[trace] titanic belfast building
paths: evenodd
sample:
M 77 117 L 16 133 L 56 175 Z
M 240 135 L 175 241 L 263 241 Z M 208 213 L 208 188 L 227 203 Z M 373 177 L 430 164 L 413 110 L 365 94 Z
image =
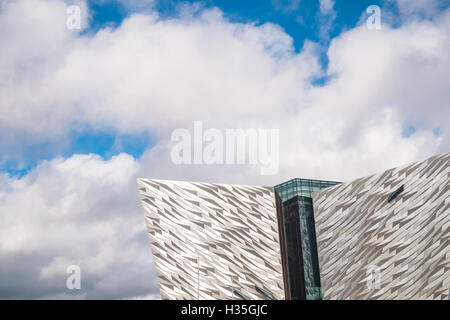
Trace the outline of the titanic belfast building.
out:
M 304 179 L 295 179 L 272 187 L 142 179 L 137 179 L 162 299 L 291 299 L 298 300 L 348 299 L 448 299 L 450 284 L 450 152 L 407 165 L 345 183 Z

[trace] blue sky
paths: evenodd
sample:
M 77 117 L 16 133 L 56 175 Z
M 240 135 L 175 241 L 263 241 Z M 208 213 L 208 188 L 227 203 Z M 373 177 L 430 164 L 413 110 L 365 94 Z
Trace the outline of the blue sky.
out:
M 319 36 L 320 21 L 318 17 L 319 11 L 319 0 L 305 0 L 299 1 L 298 5 L 292 6 L 292 0 L 213 0 L 197 1 L 175 0 L 171 1 L 165 0 L 157 0 L 152 10 L 156 10 L 162 18 L 172 17 L 177 15 L 179 4 L 192 3 L 198 3 L 207 8 L 215 7 L 220 8 L 229 20 L 235 22 L 253 22 L 260 24 L 269 22 L 280 25 L 294 40 L 294 45 L 297 50 L 301 49 L 305 39 L 317 42 L 321 40 Z M 331 34 L 331 38 L 335 37 L 344 29 L 349 29 L 355 26 L 367 7 L 371 5 L 387 6 L 394 10 L 395 6 L 386 1 L 378 0 L 336 0 L 334 8 L 337 14 Z M 101 2 L 94 0 L 89 0 L 89 5 L 93 15 L 93 19 L 90 26 L 94 31 L 107 25 L 118 25 L 130 12 L 122 3 L 114 1 Z
M 321 17 L 319 11 L 319 0 L 288 1 L 284 0 L 207 0 L 201 1 L 157 0 L 152 7 L 140 9 L 144 11 L 157 11 L 162 19 L 176 17 L 181 4 L 198 2 L 204 8 L 218 7 L 227 19 L 233 22 L 253 22 L 258 25 L 270 22 L 281 26 L 293 39 L 295 49 L 298 53 L 302 49 L 305 39 L 321 44 L 322 51 L 318 55 L 324 71 L 327 67 L 328 61 L 326 50 L 330 41 L 344 31 L 355 27 L 365 13 L 366 8 L 370 5 L 377 5 L 386 8 L 395 15 L 398 11 L 392 1 L 370 0 L 337 0 L 334 5 L 335 16 L 332 21 L 328 39 L 320 36 L 320 29 L 329 17 Z M 14 176 L 22 176 L 42 160 L 47 160 L 57 156 L 68 157 L 76 153 L 81 154 L 95 153 L 107 159 L 121 152 L 125 152 L 137 158 L 154 145 L 151 133 L 145 132 L 139 134 L 119 135 L 111 130 L 94 130 L 89 128 L 71 133 L 68 138 L 69 142 L 62 146 L 53 146 L 50 141 L 22 149 L 23 159 L 20 163 L 12 161 L 0 163 L 0 170 Z M 119 1 L 109 1 L 89 0 L 88 4 L 91 15 L 91 19 L 89 29 L 85 30 L 84 34 L 93 34 L 102 28 L 118 26 L 126 17 L 135 12 Z M 407 123 L 403 132 L 404 136 L 408 136 L 415 132 L 415 127 Z M 315 85 L 323 85 L 327 82 L 327 78 L 313 79 Z M 436 127 L 435 132 L 439 133 L 440 129 Z M 443 6 L 447 6 L 443 0 Z

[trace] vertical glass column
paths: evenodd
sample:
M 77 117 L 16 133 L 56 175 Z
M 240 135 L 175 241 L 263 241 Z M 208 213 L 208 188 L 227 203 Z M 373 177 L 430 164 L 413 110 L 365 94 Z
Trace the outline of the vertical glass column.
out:
M 304 179 L 294 179 L 274 187 L 282 202 L 282 213 L 284 224 L 284 236 L 285 250 L 284 255 L 287 266 L 288 280 L 291 299 L 295 299 L 318 300 L 322 299 L 318 258 L 312 197 L 312 192 L 320 190 L 340 183 L 338 182 L 324 181 Z

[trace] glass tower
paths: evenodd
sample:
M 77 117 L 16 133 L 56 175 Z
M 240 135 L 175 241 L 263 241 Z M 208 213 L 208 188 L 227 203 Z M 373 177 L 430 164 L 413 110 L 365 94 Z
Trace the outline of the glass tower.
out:
M 283 266 L 287 290 L 287 298 L 295 300 L 320 300 L 322 297 L 316 240 L 315 227 L 312 199 L 312 192 L 320 190 L 340 183 L 338 182 L 303 179 L 294 179 L 274 187 L 276 193 L 279 198 L 279 205 L 281 213 L 278 218 L 280 222 L 281 232 Z

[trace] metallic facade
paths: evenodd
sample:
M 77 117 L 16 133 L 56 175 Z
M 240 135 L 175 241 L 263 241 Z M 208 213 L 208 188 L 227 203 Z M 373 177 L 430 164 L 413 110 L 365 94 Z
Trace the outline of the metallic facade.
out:
M 154 259 L 162 299 L 265 299 L 269 298 L 284 299 L 284 288 L 276 210 L 275 197 L 273 188 L 248 186 L 138 179 L 139 188 Z
M 449 183 L 450 173 L 450 153 L 430 158 L 430 159 L 390 170 L 313 193 L 313 199 L 323 299 L 448 299 L 450 284 L 450 191 Z

